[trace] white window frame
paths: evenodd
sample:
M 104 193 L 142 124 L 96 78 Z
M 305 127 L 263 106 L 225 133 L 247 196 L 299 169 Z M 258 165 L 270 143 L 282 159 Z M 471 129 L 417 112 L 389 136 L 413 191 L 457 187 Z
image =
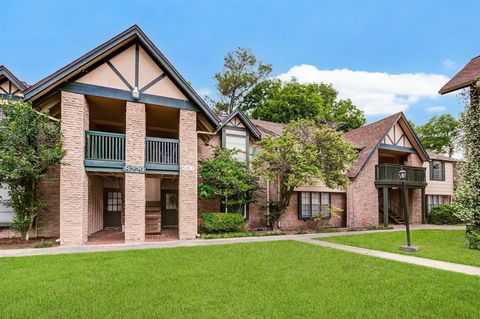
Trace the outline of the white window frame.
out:
M 331 218 L 331 193 L 327 192 L 302 192 L 297 193 L 298 199 L 298 219 L 305 220 L 320 216 L 325 219 Z

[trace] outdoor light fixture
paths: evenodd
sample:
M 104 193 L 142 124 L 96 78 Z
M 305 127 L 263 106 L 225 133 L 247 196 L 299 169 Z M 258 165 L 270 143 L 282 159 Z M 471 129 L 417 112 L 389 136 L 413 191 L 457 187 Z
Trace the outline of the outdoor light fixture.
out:
M 137 87 L 134 87 L 133 91 L 132 89 L 132 97 L 134 100 L 138 100 L 140 96 L 140 93 Z
M 403 210 L 404 219 L 405 221 L 407 240 L 407 245 L 404 245 L 400 246 L 400 250 L 406 251 L 415 252 L 420 250 L 419 247 L 411 245 L 410 229 L 409 224 L 408 201 L 408 195 L 407 191 L 406 186 L 407 171 L 402 167 L 398 172 L 399 177 L 402 183 Z

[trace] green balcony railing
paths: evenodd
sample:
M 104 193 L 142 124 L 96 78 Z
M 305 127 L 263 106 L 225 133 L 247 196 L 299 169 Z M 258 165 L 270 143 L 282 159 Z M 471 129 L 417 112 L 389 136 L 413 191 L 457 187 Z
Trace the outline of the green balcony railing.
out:
M 87 167 L 106 168 L 104 169 L 111 168 L 122 169 L 125 162 L 125 134 L 94 131 L 86 131 L 85 160 L 85 166 Z
M 145 167 L 147 170 L 178 171 L 179 169 L 179 140 L 177 139 L 158 138 L 152 137 L 146 137 L 145 144 Z
M 102 171 L 116 171 L 123 170 L 125 166 L 125 157 L 126 143 L 125 134 L 94 131 L 86 131 L 85 160 L 85 166 L 87 170 Z M 178 139 L 173 139 L 150 137 L 145 137 L 145 170 L 156 171 L 165 171 L 178 172 L 179 168 L 179 143 Z
M 384 163 L 375 166 L 375 184 L 378 186 L 400 186 L 401 182 L 398 173 L 401 168 L 405 169 L 407 173 L 406 181 L 406 185 L 412 187 L 422 187 L 426 186 L 426 169 L 422 167 L 404 166 L 397 164 Z

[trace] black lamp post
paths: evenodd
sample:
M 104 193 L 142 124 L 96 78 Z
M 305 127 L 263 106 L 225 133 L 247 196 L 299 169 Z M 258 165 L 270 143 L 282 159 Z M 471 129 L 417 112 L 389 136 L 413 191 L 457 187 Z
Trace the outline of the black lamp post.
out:
M 411 251 L 415 252 L 420 250 L 419 247 L 414 246 L 411 244 L 410 229 L 409 224 L 408 201 L 408 196 L 406 187 L 406 183 L 407 173 L 405 169 L 401 168 L 398 172 L 399 177 L 402 183 L 402 187 L 403 207 L 403 213 L 405 222 L 407 239 L 407 243 L 406 247 L 405 245 L 400 246 L 400 249 L 406 251 Z

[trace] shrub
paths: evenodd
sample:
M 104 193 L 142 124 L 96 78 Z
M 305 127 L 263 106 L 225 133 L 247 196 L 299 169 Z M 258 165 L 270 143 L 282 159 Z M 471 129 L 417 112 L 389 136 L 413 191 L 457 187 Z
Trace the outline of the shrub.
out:
M 209 213 L 203 213 L 201 214 L 203 225 L 204 230 L 208 233 L 236 232 L 242 231 L 245 225 L 245 221 L 242 215 L 235 213 Z
M 475 225 L 467 225 L 466 232 L 466 238 L 470 249 L 475 249 L 480 250 L 480 230 L 479 228 L 474 226 Z
M 248 237 L 254 237 L 258 236 L 256 232 L 254 231 L 240 231 L 238 232 L 217 233 L 213 233 L 209 234 L 205 233 L 200 234 L 201 239 L 218 239 L 227 238 Z
M 41 241 L 36 243 L 33 247 L 36 248 L 49 248 L 55 246 L 55 244 L 53 242 L 49 241 L 42 241 L 44 240 Z
M 461 220 L 457 217 L 455 215 L 455 209 L 453 205 L 440 205 L 433 207 L 430 213 L 428 214 L 427 219 L 428 223 L 433 224 L 439 225 L 446 224 L 457 224 L 461 223 Z

